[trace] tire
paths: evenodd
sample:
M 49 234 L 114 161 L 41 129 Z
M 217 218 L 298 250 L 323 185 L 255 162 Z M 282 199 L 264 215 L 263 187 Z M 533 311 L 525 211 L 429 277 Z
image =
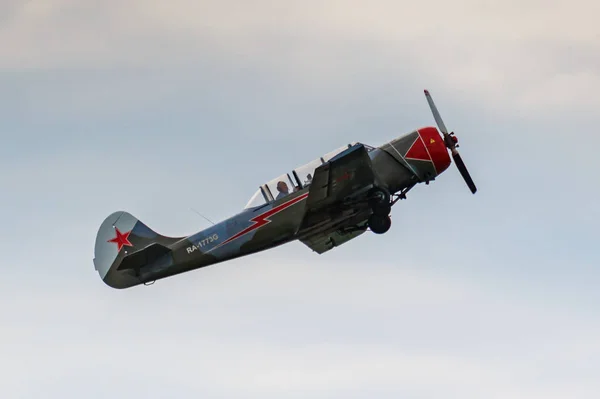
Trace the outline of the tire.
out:
M 386 206 L 390 204 L 390 195 L 388 191 L 378 187 L 376 187 L 369 192 L 369 197 L 371 197 L 369 200 L 369 205 L 373 210 L 377 207 L 382 205 Z
M 373 233 L 378 234 L 384 234 L 390 229 L 391 225 L 391 218 L 388 216 L 382 216 L 374 214 L 369 217 L 368 223 L 369 227 Z

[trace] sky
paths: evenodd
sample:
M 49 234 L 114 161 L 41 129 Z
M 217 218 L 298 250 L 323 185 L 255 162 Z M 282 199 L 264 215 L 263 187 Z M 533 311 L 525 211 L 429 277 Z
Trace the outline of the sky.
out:
M 2 275 L 0 282 L 0 396 L 7 398 L 371 398 L 595 398 L 600 390 L 600 316 L 599 183 L 600 31 L 597 24 L 600 3 L 591 0 L 411 1 L 402 0 L 208 1 L 174 0 L 160 4 L 138 0 L 103 2 L 83 0 L 3 1 L 0 5 L 0 188 Z M 417 186 L 392 210 L 392 228 L 383 236 L 368 233 L 321 256 L 299 242 L 127 290 L 110 289 L 100 279 L 92 263 L 96 231 L 106 216 L 117 210 L 126 210 L 163 235 L 188 235 L 209 226 L 193 209 L 216 221 L 240 212 L 259 185 L 352 141 L 377 146 L 434 121 L 422 92 L 429 88 L 447 126 L 457 133 L 461 154 L 479 190 L 472 196 L 454 165 L 429 186 Z

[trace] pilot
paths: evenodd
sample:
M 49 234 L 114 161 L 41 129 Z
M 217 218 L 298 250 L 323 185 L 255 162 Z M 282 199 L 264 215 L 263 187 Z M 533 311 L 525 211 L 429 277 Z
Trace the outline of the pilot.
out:
M 277 200 L 284 197 L 289 194 L 289 189 L 287 185 L 284 181 L 279 181 L 277 184 L 277 189 L 279 192 L 279 193 L 276 198 L 276 200 Z
M 308 174 L 304 183 L 304 185 L 309 185 L 311 183 L 312 179 L 312 175 L 310 174 Z

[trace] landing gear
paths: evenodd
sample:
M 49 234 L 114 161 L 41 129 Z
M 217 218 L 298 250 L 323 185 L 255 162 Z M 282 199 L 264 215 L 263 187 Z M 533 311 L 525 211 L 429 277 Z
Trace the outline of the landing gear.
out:
M 391 209 L 390 195 L 388 191 L 380 188 L 376 188 L 371 191 L 370 196 L 369 203 L 373 213 L 368 220 L 368 225 L 371 231 L 377 234 L 382 234 L 388 231 L 391 226 L 391 220 L 389 216 Z
M 386 233 L 390 229 L 391 225 L 391 219 L 388 215 L 382 216 L 383 215 L 372 214 L 368 220 L 368 225 L 371 231 L 376 234 L 381 234 Z
M 388 191 L 380 188 L 375 188 L 370 192 L 369 199 L 369 204 L 374 214 L 381 216 L 387 216 L 391 211 L 390 195 Z

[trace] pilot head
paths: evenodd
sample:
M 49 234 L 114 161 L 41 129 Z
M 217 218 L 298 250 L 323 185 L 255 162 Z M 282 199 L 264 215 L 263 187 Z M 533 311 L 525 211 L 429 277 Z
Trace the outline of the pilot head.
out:
M 288 194 L 289 190 L 287 185 L 285 182 L 281 181 L 280 180 L 277 184 L 277 190 L 282 193 L 287 194 Z

